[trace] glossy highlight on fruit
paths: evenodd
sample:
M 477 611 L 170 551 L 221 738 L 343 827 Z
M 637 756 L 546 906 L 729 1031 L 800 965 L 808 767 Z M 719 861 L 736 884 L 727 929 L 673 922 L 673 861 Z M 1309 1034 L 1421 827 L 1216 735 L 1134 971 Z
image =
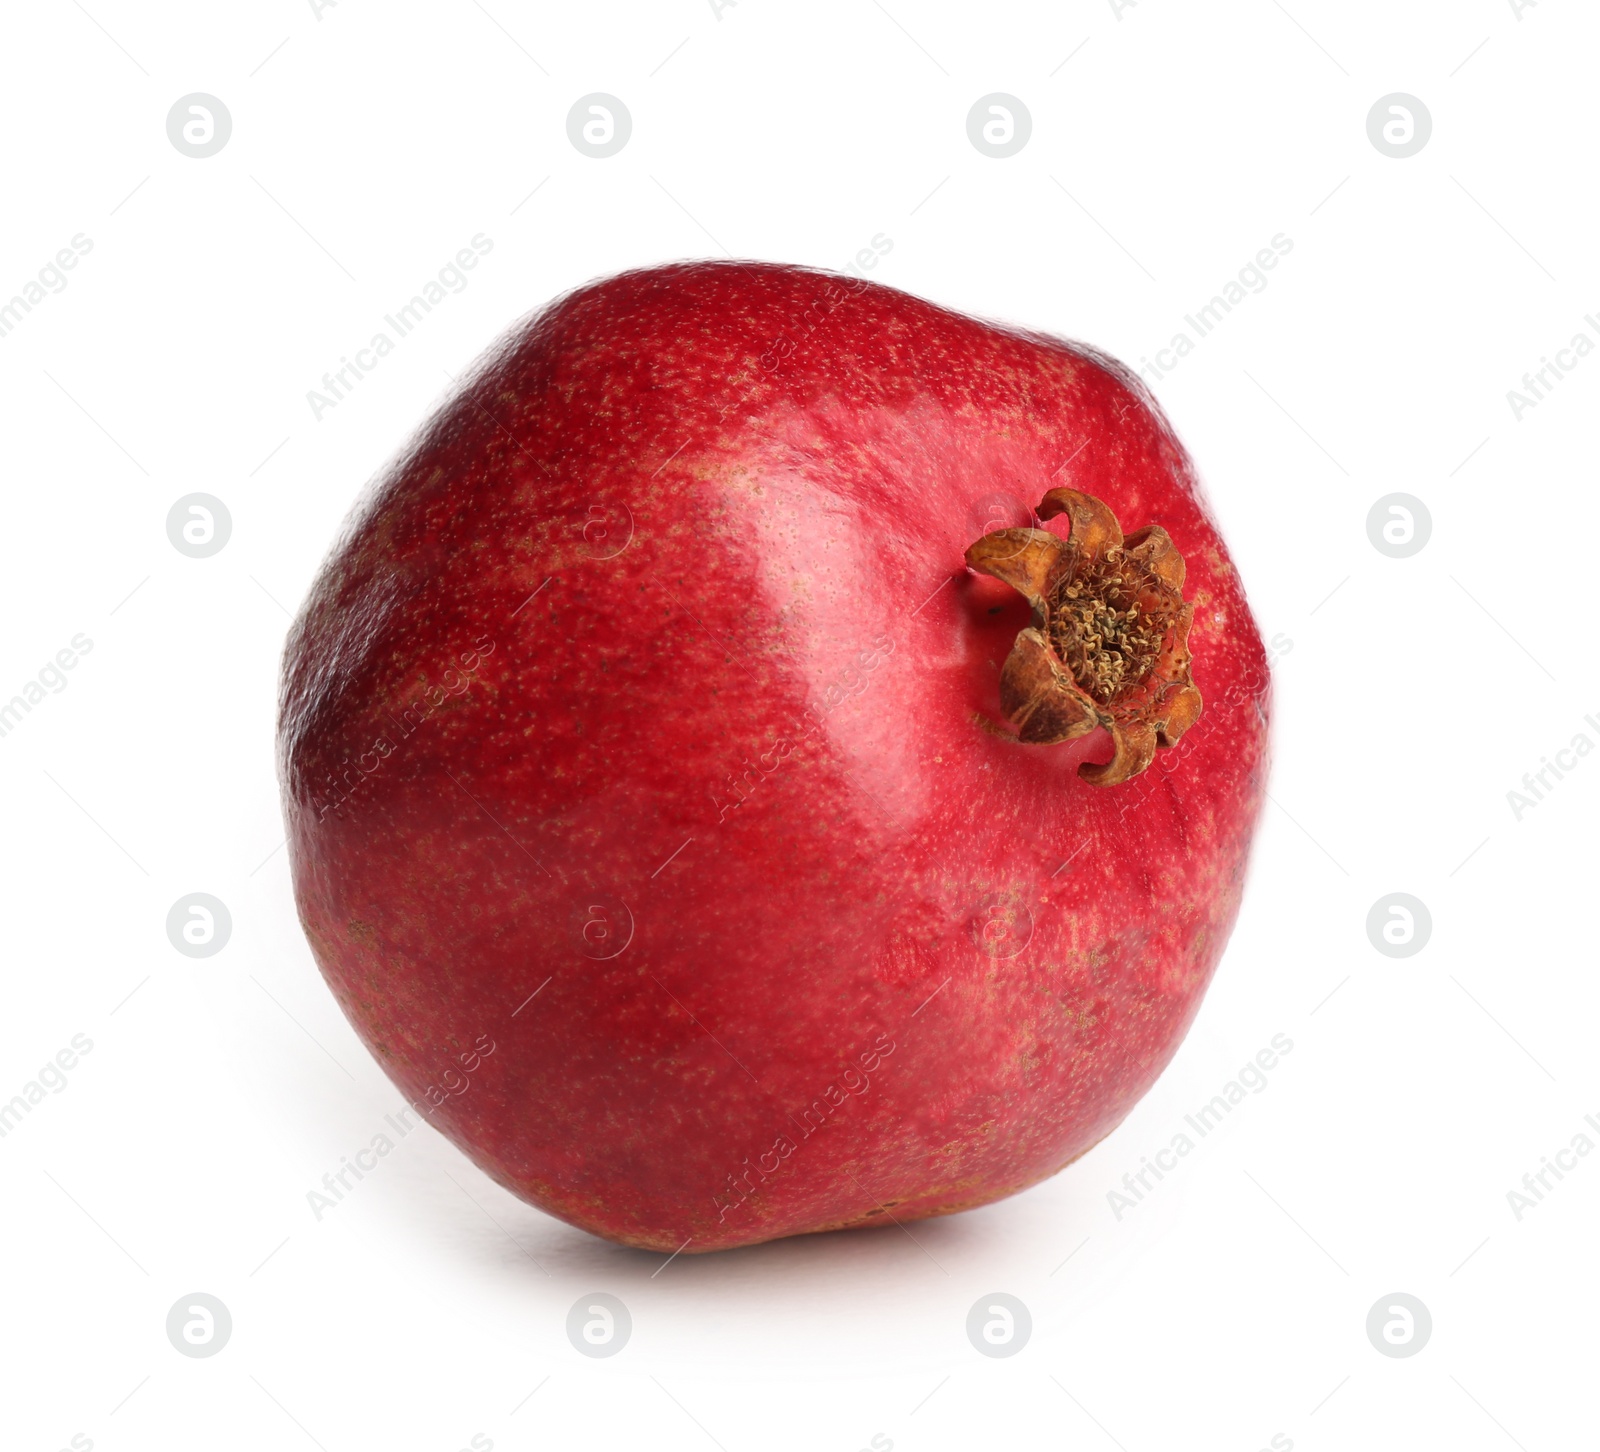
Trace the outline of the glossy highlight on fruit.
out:
M 626 1245 L 693 1254 L 817 1230 L 911 1221 L 997 1201 L 1054 1174 L 1112 1131 L 1163 1070 L 1193 1019 L 1235 919 L 1267 764 L 1269 678 L 1259 634 L 1187 456 L 1139 380 L 1089 348 L 967 317 L 864 280 L 768 263 L 691 262 L 627 273 L 580 288 L 514 328 L 445 403 L 358 506 L 290 633 L 280 693 L 280 769 L 298 911 L 319 966 L 353 1025 L 407 1099 L 498 1182 L 552 1215 Z

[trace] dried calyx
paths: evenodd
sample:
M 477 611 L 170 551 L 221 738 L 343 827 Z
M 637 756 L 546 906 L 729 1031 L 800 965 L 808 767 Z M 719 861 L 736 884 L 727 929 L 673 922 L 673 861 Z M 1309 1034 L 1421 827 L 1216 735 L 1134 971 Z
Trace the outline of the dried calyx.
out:
M 1038 528 L 1007 528 L 984 536 L 966 551 L 967 565 L 1011 585 L 1031 602 L 1033 623 L 1019 634 L 1001 672 L 1001 705 L 1024 743 L 1047 744 L 1076 739 L 1104 726 L 1116 748 L 1109 763 L 1079 765 L 1080 776 L 1097 786 L 1117 785 L 1147 768 L 1159 747 L 1171 747 L 1200 716 L 1202 701 L 1190 675 L 1191 657 L 1187 643 L 1194 607 L 1182 598 L 1185 562 L 1163 527 L 1150 525 L 1125 538 L 1111 509 L 1094 497 L 1069 489 L 1052 489 L 1037 509 L 1040 521 L 1065 513 L 1071 526 L 1068 540 Z

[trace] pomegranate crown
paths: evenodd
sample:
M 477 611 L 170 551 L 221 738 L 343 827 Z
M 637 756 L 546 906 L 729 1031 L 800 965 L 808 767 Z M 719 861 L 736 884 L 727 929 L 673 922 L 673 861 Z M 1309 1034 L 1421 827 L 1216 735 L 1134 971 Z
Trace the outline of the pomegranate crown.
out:
M 1065 514 L 1071 527 L 1067 540 L 1037 528 L 1005 528 L 985 535 L 966 550 L 966 564 L 1011 586 L 1031 602 L 1033 622 L 1020 632 L 1001 670 L 1001 706 L 1024 743 L 1042 745 L 1074 740 L 1104 726 L 1115 749 L 1110 762 L 1080 764 L 1079 776 L 1096 786 L 1114 786 L 1146 770 L 1158 748 L 1171 747 L 1200 716 L 1203 700 L 1192 679 L 1188 638 L 1194 606 L 1182 598 L 1186 563 L 1165 529 L 1150 524 L 1125 537 L 1113 512 L 1100 499 L 1060 487 L 1045 494 L 1036 514 L 1041 521 Z

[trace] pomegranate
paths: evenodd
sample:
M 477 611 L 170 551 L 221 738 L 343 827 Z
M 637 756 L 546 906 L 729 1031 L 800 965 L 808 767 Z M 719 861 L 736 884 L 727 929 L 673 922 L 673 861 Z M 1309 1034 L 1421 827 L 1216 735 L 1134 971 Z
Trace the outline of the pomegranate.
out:
M 942 1216 L 1011 1195 L 1056 1173 L 1112 1131 L 1163 1070 L 1190 1025 L 1235 919 L 1267 761 L 1268 664 L 1236 573 L 1173 431 L 1130 371 L 1083 346 L 975 320 L 868 281 L 768 263 L 693 262 L 632 272 L 583 287 L 515 328 L 443 406 L 358 507 L 290 632 L 281 690 L 280 769 L 298 909 L 315 956 L 342 1009 L 406 1098 L 496 1181 L 550 1214 L 625 1245 L 695 1254 L 799 1233 Z

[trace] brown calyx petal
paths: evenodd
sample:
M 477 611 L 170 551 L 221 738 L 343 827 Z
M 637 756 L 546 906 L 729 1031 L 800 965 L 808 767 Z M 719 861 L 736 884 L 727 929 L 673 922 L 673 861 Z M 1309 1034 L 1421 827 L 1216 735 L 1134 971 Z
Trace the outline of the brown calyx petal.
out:
M 967 549 L 965 559 L 969 567 L 997 578 L 1022 594 L 1039 610 L 1061 578 L 1073 568 L 1072 554 L 1062 540 L 1050 532 L 1029 528 L 1005 528 L 985 535 Z
M 1071 527 L 1071 541 L 1078 551 L 1090 559 L 1099 559 L 1110 549 L 1120 548 L 1124 542 L 1122 531 L 1114 514 L 1102 501 L 1081 492 L 1064 488 L 1055 488 L 1046 493 L 1036 513 L 1041 520 L 1067 514 Z
M 1078 769 L 1079 777 L 1093 785 L 1110 786 L 1120 784 L 1146 769 L 1154 758 L 1158 745 L 1158 733 L 1149 723 L 1136 719 L 1128 721 L 1113 721 L 1108 727 L 1114 746 L 1114 755 L 1108 763 L 1081 763 Z
M 1181 737 L 1199 718 L 1203 704 L 1201 694 L 1195 686 L 1186 686 L 1169 702 L 1166 720 L 1157 730 L 1158 744 L 1163 748 L 1173 746 Z
M 1164 527 L 1148 524 L 1125 538 L 1114 514 L 1102 501 L 1072 489 L 1051 489 L 1037 510 L 1040 520 L 1066 514 L 1071 528 L 1068 540 L 1039 529 L 1004 529 L 985 536 L 966 550 L 967 564 L 1016 588 L 1033 605 L 1033 623 L 1019 634 L 1001 671 L 1001 704 L 1022 742 L 1046 745 L 1076 739 L 1104 725 L 1113 740 L 1111 761 L 1080 764 L 1079 776 L 1094 785 L 1113 786 L 1147 769 L 1158 749 L 1173 746 L 1199 718 L 1204 702 L 1190 675 L 1192 656 L 1187 643 L 1194 609 L 1180 594 L 1187 574 L 1184 559 Z
M 1019 729 L 1019 739 L 1030 744 L 1054 744 L 1087 735 L 1101 722 L 1092 700 L 1078 687 L 1038 629 L 1030 627 L 1020 632 L 1002 669 L 1000 686 L 1002 710 Z
M 1186 563 L 1165 529 L 1158 525 L 1149 525 L 1128 536 L 1124 542 L 1124 554 L 1134 559 L 1174 589 L 1182 591 L 1186 575 Z
M 1190 675 L 1192 655 L 1188 647 L 1188 637 L 1193 618 L 1193 604 L 1186 601 L 1171 631 L 1161 658 L 1152 672 L 1152 680 L 1157 684 L 1146 716 L 1155 724 L 1160 745 L 1166 747 L 1174 744 L 1199 718 L 1204 702 Z

